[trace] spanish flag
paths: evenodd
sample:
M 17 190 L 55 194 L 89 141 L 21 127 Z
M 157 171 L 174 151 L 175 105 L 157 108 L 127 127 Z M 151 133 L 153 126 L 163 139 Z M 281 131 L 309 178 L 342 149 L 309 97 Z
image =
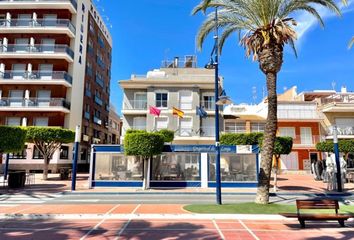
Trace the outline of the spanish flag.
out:
M 184 114 L 184 112 L 179 109 L 178 109 L 174 107 L 173 108 L 173 115 L 180 117 L 178 118 L 183 118 Z

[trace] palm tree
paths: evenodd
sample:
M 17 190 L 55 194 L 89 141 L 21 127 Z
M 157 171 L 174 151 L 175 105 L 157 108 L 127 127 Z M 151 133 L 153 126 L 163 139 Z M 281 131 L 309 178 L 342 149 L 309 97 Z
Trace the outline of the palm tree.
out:
M 271 172 L 271 166 L 277 127 L 277 94 L 276 90 L 277 78 L 277 74 L 281 69 L 283 61 L 283 55 L 284 45 L 289 44 L 294 50 L 296 55 L 294 41 L 298 38 L 294 28 L 296 21 L 293 17 L 295 12 L 304 11 L 315 17 L 323 27 L 323 21 L 315 6 L 321 6 L 329 9 L 338 15 L 341 15 L 339 7 L 334 0 L 202 0 L 192 11 L 193 15 L 201 11 L 204 12 L 209 8 L 219 7 L 219 18 L 218 27 L 222 28 L 222 32 L 219 43 L 219 49 L 222 49 L 226 39 L 234 32 L 243 33 L 240 43 L 245 49 L 247 56 L 253 55 L 253 60 L 258 61 L 260 70 L 265 74 L 268 94 L 268 115 L 265 130 L 257 194 L 255 202 L 265 204 L 269 203 L 269 192 Z M 210 13 L 199 29 L 196 40 L 200 50 L 206 37 L 212 32 L 215 27 L 214 14 Z M 346 5 L 346 0 L 342 2 Z

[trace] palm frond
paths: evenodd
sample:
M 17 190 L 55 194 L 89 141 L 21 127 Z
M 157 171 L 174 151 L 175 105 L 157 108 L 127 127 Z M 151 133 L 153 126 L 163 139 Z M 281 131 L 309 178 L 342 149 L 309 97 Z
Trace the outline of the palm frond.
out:
M 222 32 L 221 37 L 219 42 L 221 51 L 227 39 L 235 32 L 244 33 L 240 41 L 245 48 L 247 57 L 253 54 L 253 59 L 257 60 L 257 53 L 270 44 L 278 44 L 283 47 L 284 45 L 289 44 L 296 54 L 295 43 L 297 35 L 294 29 L 296 25 L 296 20 L 288 16 L 294 16 L 294 13 L 300 11 L 309 13 L 316 18 L 321 26 L 325 26 L 323 20 L 316 7 L 321 6 L 332 11 L 338 15 L 341 14 L 340 9 L 335 0 L 203 0 L 193 9 L 192 14 L 196 14 L 199 12 L 205 12 L 210 8 L 219 7 L 219 20 L 218 27 L 220 27 Z M 215 27 L 213 14 L 209 14 L 200 28 L 196 40 L 200 50 L 205 39 Z M 347 4 L 347 0 L 342 0 L 342 4 Z M 354 44 L 353 40 L 350 45 Z
M 354 36 L 349 43 L 348 48 L 351 49 L 354 44 Z

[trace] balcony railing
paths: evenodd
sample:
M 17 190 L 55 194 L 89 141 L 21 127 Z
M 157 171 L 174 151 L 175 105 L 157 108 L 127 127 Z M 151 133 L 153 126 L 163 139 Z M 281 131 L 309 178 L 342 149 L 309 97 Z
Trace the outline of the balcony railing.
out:
M 133 124 L 132 129 L 137 130 L 146 130 L 146 125 L 134 125 Z
M 32 54 L 50 54 L 65 53 L 69 55 L 73 60 L 74 56 L 74 53 L 72 49 L 67 45 L 60 45 L 36 44 L 32 45 L 28 44 L 10 44 L 8 45 L 0 45 L 0 54 L 8 53 L 21 54 L 27 53 Z
M 95 103 L 101 106 L 103 105 L 103 100 L 99 97 L 95 95 Z
M 202 101 L 201 104 L 201 106 L 203 106 L 205 110 L 210 110 L 208 111 L 212 110 L 215 110 L 215 101 Z
M 124 110 L 147 110 L 147 100 L 132 100 L 128 101 L 125 101 L 123 107 Z
M 337 127 L 337 131 L 338 135 L 345 135 L 354 136 L 354 126 L 349 126 L 347 127 Z M 330 126 L 327 130 L 327 134 L 331 136 L 333 136 L 333 126 Z
M 0 109 L 3 108 L 45 108 L 62 107 L 67 109 L 70 110 L 70 103 L 64 99 L 62 98 L 31 98 L 27 99 L 21 98 L 1 98 L 0 101 Z
M 76 30 L 74 26 L 69 19 L 17 19 L 13 19 L 9 20 L 7 19 L 3 19 L 1 20 L 0 21 L 0 28 L 7 28 L 11 27 L 18 28 L 50 28 L 48 27 L 55 28 L 69 28 L 72 33 L 75 34 Z
M 189 137 L 193 135 L 193 131 L 192 128 L 180 128 L 178 131 L 178 136 L 183 137 Z
M 246 133 L 246 126 L 244 125 L 240 126 L 230 125 L 225 125 L 225 127 L 224 132 L 227 133 Z
M 16 80 L 20 80 L 29 81 L 33 80 L 50 81 L 64 80 L 69 83 L 72 84 L 72 76 L 70 76 L 67 72 L 63 71 L 12 71 L 7 71 L 3 72 L 0 72 L 0 80 L 10 80 L 8 81 Z
M 65 2 L 69 2 L 73 5 L 76 10 L 77 8 L 77 1 L 75 0 L 0 0 L 0 4 L 2 2 L 18 2 L 25 3 L 42 2 L 61 2 L 59 3 Z
M 94 119 L 94 123 L 99 124 L 97 125 L 102 125 L 102 120 L 99 118 L 95 116 L 94 115 L 93 121 Z
M 204 127 L 202 126 L 199 131 L 200 132 L 200 136 L 203 137 L 215 137 L 215 127 Z
M 343 93 L 341 94 L 336 94 L 326 98 L 322 98 L 321 101 L 321 103 L 325 105 L 325 104 L 338 103 L 349 103 L 354 104 L 354 94 L 352 93 Z

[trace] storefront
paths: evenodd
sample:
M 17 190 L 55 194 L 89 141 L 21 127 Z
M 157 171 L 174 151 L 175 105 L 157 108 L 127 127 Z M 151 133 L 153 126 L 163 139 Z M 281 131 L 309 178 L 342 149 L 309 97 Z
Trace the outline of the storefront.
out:
M 162 154 L 153 158 L 149 167 L 150 171 L 150 187 L 203 187 L 201 188 L 215 187 L 215 146 L 211 145 L 166 145 Z M 137 157 L 124 155 L 124 151 L 122 146 L 114 145 L 93 145 L 92 150 L 90 168 L 90 187 L 141 187 L 143 183 L 143 160 Z M 257 183 L 259 160 L 258 162 L 258 146 L 221 146 L 221 169 L 222 187 L 256 187 Z

